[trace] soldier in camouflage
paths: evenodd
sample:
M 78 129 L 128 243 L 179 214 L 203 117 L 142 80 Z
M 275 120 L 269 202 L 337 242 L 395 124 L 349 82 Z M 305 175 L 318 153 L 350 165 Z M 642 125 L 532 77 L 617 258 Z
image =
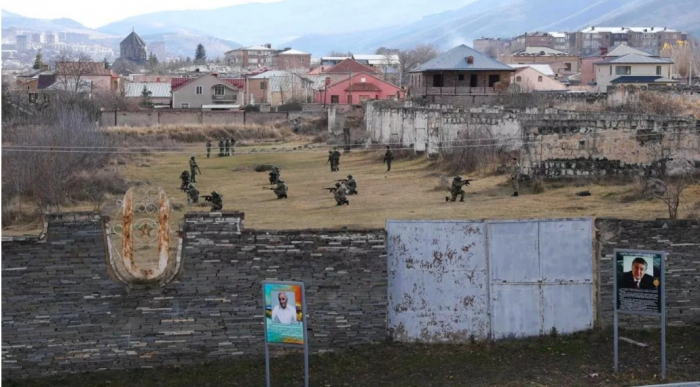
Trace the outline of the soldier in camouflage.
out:
M 190 177 L 189 172 L 187 172 L 186 170 L 182 172 L 180 177 L 181 179 L 181 184 L 180 188 L 182 191 L 186 191 L 189 183 L 190 183 Z
M 208 159 L 210 157 L 211 145 L 212 147 L 211 140 L 209 139 L 207 139 L 206 144 L 206 154 Z
M 209 198 L 205 198 L 206 200 L 211 202 L 211 210 L 209 211 L 218 211 L 222 210 L 223 207 L 222 196 L 217 193 L 216 191 L 212 191 L 211 193 L 211 197 Z
M 201 171 L 198 166 L 195 160 L 195 156 L 191 156 L 190 161 L 189 159 L 190 171 L 190 177 L 191 177 L 190 181 L 194 183 L 195 181 L 196 183 L 196 175 L 198 171 L 201 175 Z
M 277 182 L 277 186 L 272 189 L 275 194 L 276 194 L 278 199 L 287 199 L 288 186 L 282 180 L 278 180 Z
M 272 170 L 269 173 L 269 180 L 270 184 L 277 184 L 281 176 L 281 174 L 280 170 L 278 166 L 273 166 Z
M 386 146 L 387 150 L 386 150 L 384 158 L 384 162 L 387 166 L 387 172 L 390 171 L 391 167 L 391 162 L 393 161 L 394 155 L 393 157 L 393 152 L 391 151 L 390 146 Z
M 187 193 L 188 199 L 188 203 L 198 203 L 199 201 L 199 192 L 196 188 L 194 184 L 190 183 L 188 185 Z
M 333 151 L 333 159 L 335 163 L 335 171 L 338 172 L 339 170 L 339 166 L 341 154 L 338 148 L 339 147 L 335 147 Z
M 347 189 L 344 184 L 338 182 L 335 184 L 334 197 L 338 206 L 342 205 L 344 204 L 349 205 L 349 201 L 347 198 Z
M 352 175 L 348 175 L 346 180 L 344 182 L 346 186 L 348 191 L 348 195 L 356 195 L 358 194 L 357 189 L 357 182 Z
M 446 201 L 450 201 L 455 202 L 457 196 L 460 196 L 460 202 L 464 202 L 465 191 L 461 188 L 465 185 L 469 185 L 469 181 L 464 179 L 464 182 L 460 176 L 457 176 L 453 178 L 452 184 L 450 189 L 451 197 L 445 197 Z
M 521 172 L 521 168 L 519 162 L 518 164 L 517 158 L 513 158 L 513 164 L 511 168 L 511 182 L 514 192 L 512 196 L 516 197 L 519 196 L 519 181 Z
M 222 157 L 224 154 L 224 141 L 225 140 L 221 139 L 219 141 L 219 152 L 218 157 Z
M 225 156 L 230 156 L 230 140 L 231 139 L 227 138 L 225 140 Z

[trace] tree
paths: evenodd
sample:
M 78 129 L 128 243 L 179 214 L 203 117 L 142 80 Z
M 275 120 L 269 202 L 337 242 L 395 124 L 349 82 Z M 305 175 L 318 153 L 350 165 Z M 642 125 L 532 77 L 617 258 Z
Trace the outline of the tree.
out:
M 64 50 L 56 58 L 56 92 L 63 98 L 65 103 L 72 104 L 85 97 L 89 98 L 92 92 L 92 83 L 85 78 L 92 73 L 94 69 L 94 63 L 89 55 L 82 53 L 75 53 L 69 50 Z
M 406 50 L 402 50 L 398 53 L 400 62 L 399 69 L 402 84 L 406 84 L 408 80 L 408 72 L 414 68 L 438 56 L 440 52 L 435 46 L 431 44 L 419 45 L 412 49 Z
M 692 73 L 695 77 L 700 71 L 700 48 L 696 39 L 690 37 L 685 41 L 678 41 L 674 44 L 665 43 L 661 51 L 661 56 L 673 59 L 676 70 L 681 77 L 689 77 L 691 67 L 692 65 Z
M 148 108 L 152 108 L 153 104 L 151 100 L 152 93 L 151 91 L 147 89 L 146 85 L 144 85 L 141 95 L 143 99 L 140 105 L 141 107 Z
M 206 55 L 206 51 L 204 47 L 200 42 L 197 46 L 195 56 L 195 62 L 198 63 L 205 63 L 207 58 Z
M 151 52 L 148 59 L 148 67 L 149 69 L 153 69 L 158 66 L 159 62 L 157 56 L 152 52 Z
M 35 60 L 33 65 L 33 69 L 37 70 L 41 69 L 44 64 L 42 60 L 42 57 L 41 50 L 38 50 L 37 55 L 36 53 Z
M 103 60 L 104 66 L 105 69 L 110 69 L 111 67 L 111 66 L 106 57 L 105 56 Z

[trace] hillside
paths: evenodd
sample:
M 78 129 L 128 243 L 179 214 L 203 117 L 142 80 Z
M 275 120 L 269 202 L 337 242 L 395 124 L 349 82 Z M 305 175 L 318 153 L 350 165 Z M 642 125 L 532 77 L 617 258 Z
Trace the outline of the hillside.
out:
M 103 33 L 91 29 L 74 20 L 66 18 L 50 19 L 40 19 L 27 17 L 14 13 L 8 11 L 2 10 L 1 15 L 3 29 L 13 28 L 17 29 L 35 31 L 73 32 L 78 33 L 83 33 L 98 37 L 106 37 L 110 35 Z

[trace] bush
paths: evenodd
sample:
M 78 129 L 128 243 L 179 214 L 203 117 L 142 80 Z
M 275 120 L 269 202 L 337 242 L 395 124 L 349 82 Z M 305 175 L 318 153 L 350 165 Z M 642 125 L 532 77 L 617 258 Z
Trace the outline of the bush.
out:
M 486 127 L 477 127 L 475 128 L 468 128 L 460 132 L 457 139 L 441 144 L 439 163 L 448 171 L 452 174 L 457 174 L 461 172 L 475 172 L 475 171 L 490 168 L 491 172 L 495 171 L 498 165 L 506 164 L 509 157 L 509 140 L 496 138 L 492 133 L 490 129 Z
M 253 167 L 253 169 L 257 172 L 263 172 L 270 171 L 272 170 L 274 166 L 269 164 L 258 164 Z
M 546 190 L 543 180 L 539 179 L 534 179 L 532 185 L 532 189 L 533 193 L 538 194 L 544 193 Z
M 302 108 L 302 104 L 297 102 L 290 102 L 285 104 L 277 106 L 277 111 L 280 112 L 300 111 L 304 110 Z
M 257 105 L 252 105 L 248 104 L 250 105 L 245 106 L 244 111 L 247 112 L 260 112 L 260 107 Z

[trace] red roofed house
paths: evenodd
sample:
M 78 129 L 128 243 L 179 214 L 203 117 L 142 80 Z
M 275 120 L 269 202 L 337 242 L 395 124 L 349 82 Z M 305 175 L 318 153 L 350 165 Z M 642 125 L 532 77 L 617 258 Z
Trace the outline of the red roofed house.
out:
M 79 61 L 75 62 L 56 62 L 56 83 L 61 84 L 65 88 L 70 88 L 69 85 L 84 87 L 83 83 L 86 85 L 91 84 L 90 88 L 91 92 L 118 92 L 122 88 L 119 76 L 113 71 L 106 68 L 104 62 L 88 62 Z
M 372 99 L 403 99 L 405 96 L 405 91 L 398 87 L 382 80 L 374 75 L 362 72 L 332 84 L 323 89 L 315 91 L 314 100 L 315 103 L 333 104 L 359 104 L 364 101 Z
M 330 84 L 334 84 L 344 79 L 346 80 L 355 75 L 361 73 L 376 75 L 380 74 L 377 70 L 369 66 L 364 65 L 352 59 L 346 59 L 341 62 L 333 66 L 322 71 L 317 75 L 324 75 L 328 78 L 330 78 Z
M 214 105 L 218 105 L 222 108 L 230 108 L 241 104 L 244 98 L 245 79 L 241 78 L 218 78 L 217 74 L 208 74 L 195 78 L 173 78 L 171 81 L 172 103 L 172 108 L 210 108 Z

